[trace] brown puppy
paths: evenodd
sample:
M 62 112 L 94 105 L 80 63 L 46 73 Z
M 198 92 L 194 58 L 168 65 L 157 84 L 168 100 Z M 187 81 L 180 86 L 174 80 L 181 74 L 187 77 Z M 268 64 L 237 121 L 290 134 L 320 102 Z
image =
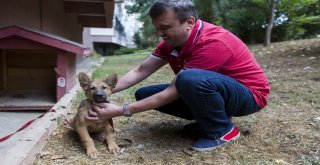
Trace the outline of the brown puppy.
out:
M 97 158 L 98 152 L 94 144 L 93 140 L 88 133 L 100 133 L 106 140 L 108 148 L 111 153 L 117 153 L 121 150 L 116 143 L 113 125 L 112 119 L 107 120 L 102 122 L 94 122 L 90 121 L 85 118 L 88 114 L 88 110 L 92 108 L 92 102 L 108 102 L 106 98 L 112 94 L 111 89 L 115 87 L 117 82 L 117 75 L 113 74 L 109 76 L 104 80 L 91 79 L 86 73 L 81 72 L 78 77 L 79 79 L 80 85 L 83 89 L 87 98 L 81 102 L 78 108 L 78 111 L 74 117 L 71 121 L 71 126 L 79 135 L 84 146 L 86 150 L 86 154 L 91 158 Z

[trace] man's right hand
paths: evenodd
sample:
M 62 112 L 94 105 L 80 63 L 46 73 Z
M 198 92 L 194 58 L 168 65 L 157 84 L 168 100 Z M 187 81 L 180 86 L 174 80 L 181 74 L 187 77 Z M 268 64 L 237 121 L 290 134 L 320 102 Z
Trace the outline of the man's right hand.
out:
M 92 105 L 92 109 L 89 109 L 88 114 L 89 115 L 85 118 L 92 121 L 100 122 L 113 118 L 113 117 L 122 116 L 123 113 L 122 108 L 121 106 L 113 105 L 115 104 L 105 103 L 93 103 Z

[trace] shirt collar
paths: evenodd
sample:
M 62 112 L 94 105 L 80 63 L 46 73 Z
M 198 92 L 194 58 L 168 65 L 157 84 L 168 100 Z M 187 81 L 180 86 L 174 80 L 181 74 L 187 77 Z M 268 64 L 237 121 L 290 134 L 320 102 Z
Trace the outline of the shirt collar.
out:
M 171 56 L 172 55 L 177 57 L 179 54 L 183 54 L 182 53 L 187 51 L 191 47 L 195 40 L 198 36 L 203 27 L 203 21 L 199 20 L 197 20 L 195 26 L 194 26 L 190 35 L 186 42 L 181 49 L 181 51 L 180 52 L 175 49 L 171 52 Z

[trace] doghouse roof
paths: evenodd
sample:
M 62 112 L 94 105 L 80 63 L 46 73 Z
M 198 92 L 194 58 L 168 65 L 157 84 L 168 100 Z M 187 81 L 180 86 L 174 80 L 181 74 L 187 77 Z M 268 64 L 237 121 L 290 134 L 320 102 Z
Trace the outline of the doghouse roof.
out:
M 10 26 L 8 27 L 0 28 L 0 40 L 5 40 L 3 39 L 14 37 L 18 37 L 30 40 L 39 43 L 59 49 L 69 52 L 81 55 L 89 55 L 90 51 L 90 49 L 85 47 L 81 44 L 74 42 L 58 36 L 51 34 L 31 29 L 19 27 L 17 26 Z

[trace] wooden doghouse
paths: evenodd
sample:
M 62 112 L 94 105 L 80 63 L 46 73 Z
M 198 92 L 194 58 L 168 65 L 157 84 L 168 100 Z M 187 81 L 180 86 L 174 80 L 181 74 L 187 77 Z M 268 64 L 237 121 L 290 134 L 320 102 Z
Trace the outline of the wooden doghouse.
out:
M 0 110 L 45 110 L 49 109 L 76 84 L 76 55 L 88 55 L 91 51 L 79 44 L 54 35 L 20 27 L 14 26 L 0 28 L 0 62 L 1 66 L 0 73 Z

